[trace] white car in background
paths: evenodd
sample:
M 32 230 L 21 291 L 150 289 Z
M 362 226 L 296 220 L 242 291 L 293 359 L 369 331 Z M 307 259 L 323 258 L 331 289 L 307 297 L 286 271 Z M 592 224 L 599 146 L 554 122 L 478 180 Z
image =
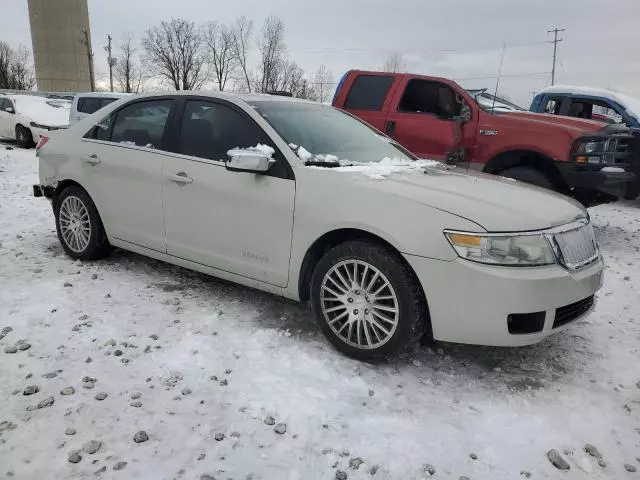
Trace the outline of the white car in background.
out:
M 68 256 L 86 261 L 106 256 L 112 245 L 296 300 L 309 301 L 322 330 L 337 349 L 352 357 L 364 360 L 386 357 L 408 347 L 425 333 L 436 340 L 489 345 L 514 346 L 536 343 L 589 313 L 602 282 L 603 263 L 586 210 L 574 201 L 542 189 L 498 177 L 452 169 L 436 162 L 420 160 L 372 127 L 331 106 L 273 96 L 215 93 L 173 92 L 122 100 L 42 142 L 38 152 L 40 185 L 34 185 L 34 195 L 51 199 L 59 239 Z
M 15 139 L 18 145 L 24 148 L 30 148 L 39 142 L 41 136 L 51 131 L 67 127 L 69 114 L 70 102 L 66 100 L 33 95 L 11 94 L 6 95 L 0 94 L 0 138 L 8 138 Z
M 79 93 L 74 96 L 69 113 L 69 124 L 75 123 L 92 114 L 113 102 L 122 98 L 132 95 L 133 94 L 108 92 L 90 92 L 86 93 Z

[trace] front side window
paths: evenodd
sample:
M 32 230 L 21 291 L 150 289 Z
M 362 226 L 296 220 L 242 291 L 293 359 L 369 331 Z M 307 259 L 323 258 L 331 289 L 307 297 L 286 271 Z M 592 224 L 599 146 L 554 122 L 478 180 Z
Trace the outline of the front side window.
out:
M 451 87 L 443 83 L 431 81 L 414 79 L 409 81 L 398 106 L 398 111 L 406 113 L 423 113 L 436 115 L 438 117 L 446 120 L 451 119 L 460 114 L 461 104 L 458 100 L 454 91 Z
M 548 98 L 542 109 L 543 113 L 558 115 L 560 112 L 560 107 L 562 102 L 558 99 L 552 98 Z
M 0 111 L 4 111 L 7 107 L 8 105 L 6 99 L 0 98 Z
M 117 143 L 135 144 L 137 146 L 152 148 L 161 148 L 163 135 L 173 100 L 151 100 L 149 101 L 137 102 L 126 106 L 116 112 L 113 120 L 110 141 Z
M 301 102 L 265 101 L 249 101 L 256 110 L 297 154 L 300 159 L 306 162 L 327 162 L 338 161 L 342 164 L 350 164 L 378 162 L 385 158 L 408 160 L 416 159 L 391 139 L 383 136 L 364 123 L 348 114 L 333 107 L 311 103 Z
M 254 147 L 259 144 L 270 144 L 266 134 L 251 120 L 232 108 L 225 105 L 206 101 L 194 100 L 187 100 L 180 128 L 179 147 L 179 153 L 191 156 L 224 162 L 228 159 L 227 152 L 235 148 L 247 148 Z

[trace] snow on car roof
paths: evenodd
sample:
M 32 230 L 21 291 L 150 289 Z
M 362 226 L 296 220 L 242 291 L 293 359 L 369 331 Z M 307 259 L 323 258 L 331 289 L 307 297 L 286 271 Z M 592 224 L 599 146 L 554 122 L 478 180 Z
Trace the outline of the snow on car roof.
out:
M 591 87 L 572 86 L 562 85 L 549 86 L 540 92 L 543 93 L 562 93 L 581 94 L 585 95 L 609 98 L 624 107 L 626 111 L 635 117 L 640 120 L 640 99 L 635 98 L 625 94 L 609 90 Z

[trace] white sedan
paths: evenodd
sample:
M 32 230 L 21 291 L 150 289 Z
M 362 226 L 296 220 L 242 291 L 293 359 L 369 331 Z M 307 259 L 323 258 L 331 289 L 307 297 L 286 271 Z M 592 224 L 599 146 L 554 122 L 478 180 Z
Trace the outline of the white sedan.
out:
M 70 102 L 66 100 L 49 98 L 34 95 L 22 94 L 14 94 L 6 95 L 0 94 L 0 138 L 8 138 L 15 139 L 18 145 L 24 148 L 30 148 L 39 142 L 41 135 L 47 135 L 50 131 L 67 127 L 69 120 Z
M 393 141 L 355 118 L 329 106 L 279 97 L 183 92 L 121 100 L 42 142 L 39 154 L 40 185 L 34 186 L 34 194 L 52 200 L 59 239 L 66 253 L 74 259 L 91 260 L 105 256 L 115 246 L 296 300 L 309 301 L 324 334 L 337 349 L 352 357 L 366 360 L 389 356 L 409 346 L 424 334 L 442 341 L 509 346 L 532 344 L 562 329 L 589 312 L 602 282 L 603 264 L 586 211 L 568 198 L 506 179 L 448 169 L 440 164 L 417 159 Z

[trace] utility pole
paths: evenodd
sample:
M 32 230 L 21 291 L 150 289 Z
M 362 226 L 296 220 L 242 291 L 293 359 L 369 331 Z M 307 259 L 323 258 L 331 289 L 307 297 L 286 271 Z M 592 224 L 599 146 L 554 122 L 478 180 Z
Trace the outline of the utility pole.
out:
M 88 61 L 90 80 L 91 92 L 95 91 L 95 81 L 93 67 L 93 53 L 91 47 L 88 30 L 82 28 L 82 32 L 85 38 L 80 41 L 84 46 L 85 44 Z
M 103 47 L 108 54 L 107 60 L 108 60 L 109 69 L 110 91 L 113 92 L 113 68 L 117 60 L 112 57 L 112 38 L 110 34 L 107 35 L 108 42 L 107 46 Z
M 567 29 L 561 29 L 555 28 L 546 32 L 548 33 L 554 33 L 554 40 L 548 43 L 553 43 L 554 47 L 553 52 L 553 61 L 552 72 L 551 85 L 555 85 L 555 72 L 556 68 L 557 48 L 557 44 L 564 39 L 558 39 L 558 32 L 563 32 Z

